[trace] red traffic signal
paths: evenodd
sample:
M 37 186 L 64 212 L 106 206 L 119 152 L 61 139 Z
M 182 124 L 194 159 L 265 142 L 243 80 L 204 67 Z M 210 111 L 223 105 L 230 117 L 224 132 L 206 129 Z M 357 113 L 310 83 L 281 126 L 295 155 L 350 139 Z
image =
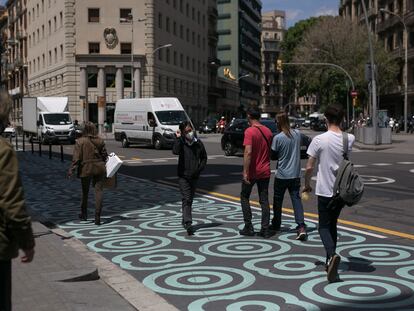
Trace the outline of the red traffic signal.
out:
M 353 97 L 357 97 L 358 96 L 358 92 L 354 90 L 352 91 L 351 92 L 351 96 Z

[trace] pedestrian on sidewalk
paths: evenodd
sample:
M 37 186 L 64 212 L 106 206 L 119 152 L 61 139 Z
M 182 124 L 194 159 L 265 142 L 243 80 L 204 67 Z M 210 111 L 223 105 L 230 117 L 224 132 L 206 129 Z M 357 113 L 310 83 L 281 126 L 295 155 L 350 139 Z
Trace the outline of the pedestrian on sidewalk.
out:
M 338 268 L 341 258 L 336 252 L 337 240 L 337 220 L 344 205 L 333 199 L 333 190 L 337 171 L 343 159 L 344 146 L 343 145 L 343 136 L 340 126 L 344 116 L 344 112 L 341 106 L 334 105 L 330 105 L 326 108 L 325 115 L 327 121 L 328 131 L 315 137 L 312 141 L 307 151 L 309 158 L 306 166 L 305 179 L 305 185 L 302 192 L 311 192 L 310 180 L 317 160 L 318 162 L 318 169 L 316 187 L 315 193 L 318 197 L 318 209 L 319 223 L 318 230 L 326 252 L 326 265 L 327 277 L 329 282 L 335 282 L 338 278 Z M 354 135 L 348 133 L 348 149 L 350 151 L 355 140 Z
M 273 231 L 279 231 L 281 227 L 282 211 L 282 206 L 285 193 L 288 189 L 294 210 L 295 221 L 297 224 L 297 235 L 296 239 L 302 241 L 306 240 L 307 236 L 305 223 L 303 206 L 300 194 L 300 186 L 301 170 L 300 163 L 301 141 L 301 134 L 299 130 L 290 128 L 288 117 L 286 113 L 279 113 L 276 117 L 276 121 L 279 133 L 273 138 L 272 145 L 272 158 L 277 160 L 277 170 L 274 182 L 274 198 L 273 209 L 274 213 L 270 229 Z
M 186 121 L 179 124 L 179 129 L 176 133 L 176 140 L 173 147 L 173 154 L 179 155 L 177 172 L 179 177 L 179 185 L 182 198 L 182 224 L 189 235 L 193 235 L 192 220 L 192 205 L 197 183 L 200 176 L 201 171 L 203 171 L 207 162 L 207 154 L 204 146 L 200 139 L 196 137 L 191 122 Z
M 24 263 L 28 263 L 32 261 L 34 256 L 34 248 L 35 244 L 31 224 L 31 220 L 27 213 L 25 208 L 24 193 L 19 174 L 17 156 L 11 145 L 4 139 L 0 138 L 0 239 L 0 311 L 12 311 L 12 305 L 11 299 L 12 295 L 12 259 L 18 256 L 19 248 L 24 253 L 20 260 Z M 9 97 L 6 93 L 0 93 L 0 137 L 7 126 L 11 105 L 11 101 Z
M 74 148 L 72 163 L 68 173 L 69 178 L 72 176 L 75 170 L 77 171 L 77 177 L 81 179 L 82 192 L 81 205 L 81 212 L 79 215 L 79 219 L 83 221 L 87 221 L 88 196 L 91 182 L 95 189 L 95 224 L 100 225 L 101 223 L 100 218 L 102 209 L 103 191 L 103 184 L 106 177 L 106 171 L 105 162 L 108 156 L 105 145 L 104 140 L 98 137 L 96 125 L 91 122 L 84 123 L 83 136 L 77 139 Z
M 242 235 L 251 236 L 255 234 L 252 222 L 252 215 L 250 203 L 250 196 L 255 183 L 257 185 L 262 214 L 261 221 L 261 229 L 258 235 L 267 238 L 271 237 L 272 233 L 269 229 L 270 213 L 269 206 L 268 191 L 270 176 L 270 147 L 272 139 L 272 133 L 267 127 L 262 125 L 259 121 L 260 117 L 260 111 L 256 108 L 249 108 L 247 112 L 247 116 L 250 127 L 245 130 L 244 135 L 244 142 L 243 177 L 241 191 L 241 204 L 245 225 L 243 229 L 238 232 Z

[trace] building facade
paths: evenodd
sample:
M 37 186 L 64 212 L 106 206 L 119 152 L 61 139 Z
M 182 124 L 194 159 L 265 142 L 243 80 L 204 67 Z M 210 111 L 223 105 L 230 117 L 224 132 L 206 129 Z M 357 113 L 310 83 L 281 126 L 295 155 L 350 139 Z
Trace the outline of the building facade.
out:
M 221 61 L 224 70 L 218 71 L 221 77 L 229 76 L 239 84 L 240 92 L 240 104 L 245 108 L 252 104 L 259 105 L 261 96 L 261 43 L 260 39 L 261 35 L 261 13 L 262 3 L 258 0 L 241 0 L 237 1 L 218 1 L 218 32 L 219 36 L 218 45 L 218 57 Z M 226 69 L 228 74 L 223 74 Z
M 27 70 L 27 96 L 69 96 L 69 109 L 74 119 L 92 121 L 102 126 L 105 120 L 112 124 L 116 100 L 127 97 L 178 97 L 186 110 L 195 122 L 199 122 L 207 112 L 208 70 L 208 0 L 147 0 L 143 1 L 125 0 L 114 1 L 104 0 L 14 0 L 26 3 L 27 29 L 26 34 L 28 51 L 23 61 Z M 13 81 L 9 81 L 9 90 L 20 86 Z M 15 33 L 9 30 L 11 36 Z
M 280 58 L 281 50 L 280 46 L 285 34 L 285 12 L 274 10 L 275 11 L 265 12 L 262 15 L 262 34 L 261 38 L 262 44 L 262 71 L 261 82 L 262 86 L 261 95 L 261 108 L 263 112 L 273 115 L 279 111 L 283 111 L 283 95 L 282 90 L 283 84 L 282 73 L 276 69 L 277 60 Z
M 407 72 L 408 84 L 408 117 L 414 113 L 414 2 L 410 0 L 365 0 L 370 28 L 377 38 L 383 41 L 387 51 L 391 52 L 394 57 L 398 59 L 401 67 L 399 78 L 399 87 L 387 90 L 385 94 L 381 96 L 379 103 L 379 109 L 387 109 L 390 116 L 398 118 L 404 115 L 404 80 L 403 76 L 405 60 L 404 40 L 408 40 L 408 68 Z M 360 0 L 341 0 L 340 5 L 339 14 L 345 18 L 349 18 L 355 22 L 364 23 L 362 5 Z M 408 36 L 405 38 L 403 25 L 400 20 L 403 19 L 408 29 Z M 395 14 L 401 17 L 401 19 L 391 14 L 380 12 L 382 8 Z

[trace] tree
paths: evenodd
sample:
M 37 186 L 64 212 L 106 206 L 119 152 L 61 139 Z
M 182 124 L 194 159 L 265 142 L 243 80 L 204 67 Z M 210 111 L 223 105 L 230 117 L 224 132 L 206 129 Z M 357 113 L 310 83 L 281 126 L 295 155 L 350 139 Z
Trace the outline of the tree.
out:
M 365 76 L 365 67 L 369 60 L 368 36 L 366 28 L 341 17 L 322 17 L 315 24 L 306 31 L 301 42 L 294 51 L 293 62 L 322 63 L 332 63 L 341 66 L 349 73 L 353 80 L 362 100 L 366 100 L 368 96 L 368 86 Z M 313 66 L 304 66 L 299 68 L 300 72 L 299 78 L 302 94 L 314 93 L 319 95 L 320 102 L 322 106 L 335 102 L 345 104 L 349 88 L 346 83 L 349 79 L 341 72 L 334 68 Z M 380 91 L 384 93 L 386 89 L 396 84 L 399 68 L 396 61 L 384 48 L 384 44 L 380 41 L 375 41 L 374 46 L 377 71 L 376 76 Z

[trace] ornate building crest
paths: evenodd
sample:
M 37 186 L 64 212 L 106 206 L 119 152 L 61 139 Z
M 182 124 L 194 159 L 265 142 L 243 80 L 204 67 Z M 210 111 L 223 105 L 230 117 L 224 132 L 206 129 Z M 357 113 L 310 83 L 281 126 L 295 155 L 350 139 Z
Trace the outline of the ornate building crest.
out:
M 103 35 L 105 40 L 106 46 L 110 49 L 112 49 L 116 47 L 118 43 L 118 37 L 115 29 L 113 28 L 105 28 L 104 33 Z

